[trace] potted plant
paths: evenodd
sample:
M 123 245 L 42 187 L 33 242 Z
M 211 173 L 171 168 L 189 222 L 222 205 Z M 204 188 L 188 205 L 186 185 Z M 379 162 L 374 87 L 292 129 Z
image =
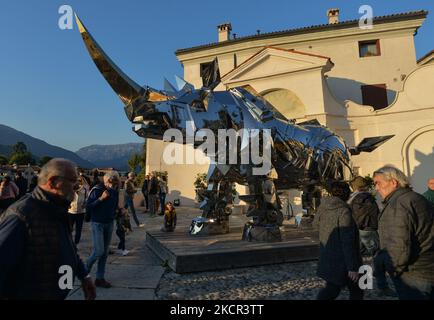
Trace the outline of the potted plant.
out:
M 195 199 L 198 204 L 204 200 L 203 195 L 203 191 L 205 191 L 207 187 L 207 183 L 206 179 L 207 175 L 206 173 L 200 173 L 196 175 L 194 183 L 195 191 L 196 195 Z

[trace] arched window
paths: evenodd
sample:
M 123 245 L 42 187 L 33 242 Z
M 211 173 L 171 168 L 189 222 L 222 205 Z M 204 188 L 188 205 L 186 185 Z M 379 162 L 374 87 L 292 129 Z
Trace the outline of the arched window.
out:
M 269 102 L 281 113 L 288 119 L 303 118 L 306 114 L 306 108 L 302 102 L 295 93 L 289 90 L 285 89 L 274 89 L 268 90 L 261 95 Z

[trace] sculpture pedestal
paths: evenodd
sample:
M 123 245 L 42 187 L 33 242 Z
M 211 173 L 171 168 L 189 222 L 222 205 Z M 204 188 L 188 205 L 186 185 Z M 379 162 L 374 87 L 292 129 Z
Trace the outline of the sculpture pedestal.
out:
M 162 261 L 166 261 L 170 268 L 177 273 L 186 273 L 228 269 L 282 263 L 306 261 L 318 259 L 319 251 L 319 244 L 316 238 L 317 232 L 309 230 L 300 230 L 294 226 L 281 227 L 282 241 L 273 243 L 241 240 L 242 226 L 232 227 L 229 233 L 211 236 L 192 236 L 187 233 L 188 226 L 178 225 L 174 232 L 162 232 L 158 230 L 148 231 L 146 235 L 146 244 Z
M 245 224 L 242 237 L 242 240 L 262 242 L 278 242 L 282 241 L 281 232 L 279 226 L 275 225 L 265 226 L 254 225 L 250 222 Z
M 299 222 L 298 227 L 301 229 L 311 229 L 312 227 L 313 220 L 314 218 L 310 216 L 302 216 Z

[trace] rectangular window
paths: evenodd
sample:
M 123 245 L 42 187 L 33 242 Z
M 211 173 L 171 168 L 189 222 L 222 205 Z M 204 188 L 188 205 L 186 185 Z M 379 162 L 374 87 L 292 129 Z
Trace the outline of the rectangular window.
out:
M 205 63 L 201 63 L 200 66 L 200 77 L 203 77 L 204 71 L 212 67 L 213 62 L 207 62 Z
M 380 56 L 381 54 L 380 47 L 380 43 L 378 39 L 376 40 L 364 41 L 360 41 L 359 44 L 359 55 L 361 58 L 365 57 L 376 56 Z
M 374 85 L 363 85 L 361 86 L 363 105 L 368 105 L 373 106 L 375 110 L 381 109 L 387 107 L 388 105 L 387 93 L 387 89 L 386 84 L 376 84 Z

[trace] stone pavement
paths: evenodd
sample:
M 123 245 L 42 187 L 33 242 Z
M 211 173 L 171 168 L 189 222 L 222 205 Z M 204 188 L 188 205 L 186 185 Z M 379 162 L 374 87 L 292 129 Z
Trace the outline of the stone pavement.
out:
M 227 299 L 231 300 L 246 299 L 252 300 L 263 299 L 281 300 L 294 299 L 315 299 L 318 290 L 324 285 L 323 281 L 316 276 L 316 261 L 289 263 L 206 272 L 199 272 L 187 274 L 177 274 L 170 269 L 152 252 L 145 245 L 145 238 L 146 230 L 154 230 L 162 228 L 163 216 L 149 217 L 148 213 L 143 213 L 143 208 L 138 208 L 138 214 L 139 220 L 145 223 L 145 228 L 137 228 L 132 220 L 133 232 L 127 235 L 126 246 L 130 254 L 124 257 L 117 253 L 118 237 L 113 232 L 112 249 L 116 252 L 109 256 L 106 268 L 106 278 L 114 286 L 108 289 L 102 288 L 97 288 L 97 299 L 108 300 L 122 300 L 187 299 L 197 300 L 206 299 Z M 178 229 L 182 228 L 186 233 L 192 218 L 201 214 L 197 208 L 178 207 Z M 92 242 L 89 227 L 89 223 L 85 223 L 81 242 L 78 247 L 80 255 L 84 261 L 90 255 Z M 78 282 L 67 299 L 72 300 L 83 300 L 83 295 Z M 365 290 L 365 298 L 370 300 L 391 299 L 378 296 L 377 290 Z M 247 217 L 239 215 L 231 215 L 231 225 L 242 225 Z M 348 299 L 348 293 L 344 290 L 338 299 Z M 95 279 L 96 263 L 91 272 Z
M 151 218 L 148 213 L 143 213 L 143 207 L 137 210 L 139 220 L 145 224 L 145 228 L 138 228 L 132 219 L 133 232 L 126 236 L 126 249 L 131 252 L 126 256 L 122 256 L 118 253 L 117 246 L 119 240 L 114 231 L 112 238 L 111 250 L 115 252 L 109 255 L 106 267 L 106 280 L 110 282 L 113 287 L 108 289 L 102 288 L 97 288 L 97 299 L 106 300 L 153 300 L 155 297 L 155 292 L 161 277 L 165 271 L 160 259 L 151 252 L 145 245 L 145 240 L 146 230 L 153 228 L 160 228 L 162 224 L 162 217 L 158 216 Z M 92 249 L 92 242 L 90 228 L 90 223 L 84 223 L 82 238 L 78 246 L 79 254 L 84 261 L 90 256 Z M 67 300 L 83 300 L 83 294 L 77 281 Z M 92 274 L 94 280 L 97 266 L 97 261 L 93 267 Z

